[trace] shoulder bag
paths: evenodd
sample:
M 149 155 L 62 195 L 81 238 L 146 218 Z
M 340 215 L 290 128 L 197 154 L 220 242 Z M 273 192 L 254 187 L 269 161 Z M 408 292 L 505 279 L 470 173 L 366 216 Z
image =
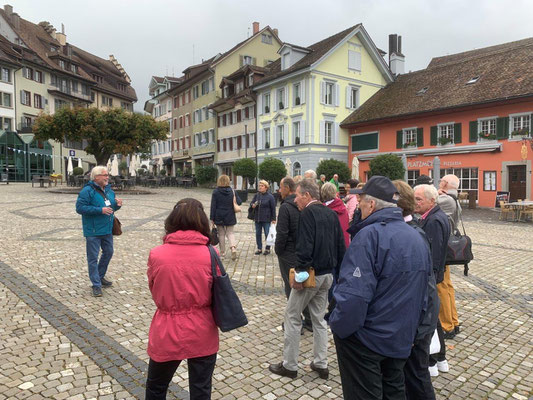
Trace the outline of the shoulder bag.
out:
M 215 246 L 219 244 L 219 237 L 218 230 L 216 226 L 213 226 L 211 230 L 210 241 L 211 244 Z
M 468 277 L 468 263 L 474 259 L 474 256 L 472 250 L 472 241 L 466 234 L 461 214 L 460 216 L 461 224 L 463 228 L 463 235 L 456 227 L 449 239 L 446 254 L 446 265 L 464 265 L 464 275 Z M 456 203 L 458 203 L 456 199 Z
M 312 288 L 316 287 L 315 273 L 313 267 L 309 267 L 306 271 L 310 274 L 309 275 L 308 279 L 303 282 L 303 287 L 306 288 Z M 292 288 L 292 285 L 295 281 L 295 274 L 296 276 L 295 268 L 290 268 L 289 273 L 289 281 Z
M 215 322 L 222 332 L 226 332 L 247 325 L 248 321 L 238 297 L 231 284 L 230 278 L 226 273 L 221 260 L 213 246 L 208 246 L 211 257 L 211 265 L 213 278 L 212 293 L 212 311 Z M 217 272 L 217 264 L 221 274 L 220 276 Z
M 233 208 L 235 213 L 238 213 L 242 211 L 241 207 L 238 204 L 236 200 L 236 197 L 235 190 L 233 190 Z
M 120 236 L 122 233 L 121 223 L 114 213 L 113 218 L 112 235 L 115 236 Z M 107 198 L 102 190 L 98 189 L 93 189 L 103 197 L 106 202 Z

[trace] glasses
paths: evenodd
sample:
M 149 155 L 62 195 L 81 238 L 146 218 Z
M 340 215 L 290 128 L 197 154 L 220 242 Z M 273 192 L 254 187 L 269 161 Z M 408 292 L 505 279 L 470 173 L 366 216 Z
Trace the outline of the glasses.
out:
M 110 175 L 108 174 L 100 174 L 96 176 L 102 176 L 107 177 Z

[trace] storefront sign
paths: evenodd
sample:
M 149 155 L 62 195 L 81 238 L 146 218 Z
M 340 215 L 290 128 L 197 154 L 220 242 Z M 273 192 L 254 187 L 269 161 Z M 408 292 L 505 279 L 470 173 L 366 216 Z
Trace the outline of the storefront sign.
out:
M 506 191 L 498 191 L 496 192 L 495 207 L 498 208 L 500 207 L 500 201 L 507 202 L 509 202 L 510 196 L 510 192 Z
M 74 157 L 75 157 L 75 150 L 69 150 L 69 156 Z
M 433 162 L 434 161 L 431 160 L 427 161 L 408 161 L 408 168 L 433 167 Z M 459 161 L 441 161 L 441 166 L 448 167 L 452 167 L 461 166 L 463 162 Z

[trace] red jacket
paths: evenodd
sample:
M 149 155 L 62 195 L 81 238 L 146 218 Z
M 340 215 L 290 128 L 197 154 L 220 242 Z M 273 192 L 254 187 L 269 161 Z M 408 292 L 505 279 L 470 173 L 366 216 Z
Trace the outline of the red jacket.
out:
M 162 362 L 200 357 L 217 353 L 219 348 L 218 329 L 214 321 L 211 308 L 212 290 L 212 277 L 210 255 L 207 245 L 208 239 L 197 231 L 177 231 L 166 236 L 163 244 L 152 249 L 149 256 L 147 273 L 150 290 L 157 309 L 151 322 L 147 352 L 152 360 Z
M 345 241 L 346 249 L 348 249 L 350 242 L 350 236 L 347 230 L 349 227 L 349 223 L 348 212 L 346 207 L 342 200 L 336 198 L 330 203 L 326 206 L 334 211 L 335 211 L 339 219 L 340 224 L 343 232 Z

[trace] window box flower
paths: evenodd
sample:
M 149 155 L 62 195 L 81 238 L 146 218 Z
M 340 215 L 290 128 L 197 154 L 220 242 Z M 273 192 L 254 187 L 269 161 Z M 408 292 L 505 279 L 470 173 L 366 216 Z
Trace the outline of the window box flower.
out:
M 295 139 L 295 143 L 296 145 L 300 144 L 300 137 L 296 137 Z
M 480 132 L 479 134 L 479 138 L 481 139 L 490 140 L 494 140 L 497 138 L 496 134 L 488 132 Z
M 405 142 L 403 145 L 404 148 L 415 147 L 417 147 L 417 143 L 416 141 L 413 141 L 409 142 Z
M 284 141 L 282 138 L 279 143 L 280 148 L 281 147 L 284 147 Z
M 269 142 L 266 142 L 265 145 L 265 149 L 269 149 L 270 147 L 270 146 Z
M 441 145 L 445 145 L 450 144 L 452 143 L 452 139 L 447 137 L 440 137 L 438 140 L 438 141 L 440 144 Z
M 522 136 L 520 137 L 529 136 L 529 129 L 525 128 L 522 128 L 511 132 L 511 136 L 513 137 Z

